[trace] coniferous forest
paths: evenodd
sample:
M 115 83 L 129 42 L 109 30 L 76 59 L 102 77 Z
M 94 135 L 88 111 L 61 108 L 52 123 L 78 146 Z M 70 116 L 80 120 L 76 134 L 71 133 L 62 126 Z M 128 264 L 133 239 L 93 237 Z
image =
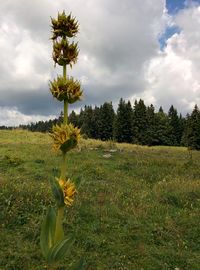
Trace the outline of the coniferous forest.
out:
M 85 138 L 91 138 L 105 141 L 112 140 L 119 142 L 123 142 L 151 146 L 157 145 L 174 146 L 185 146 L 191 149 L 200 150 L 200 110 L 196 104 L 192 112 L 184 117 L 178 113 L 176 108 L 172 105 L 167 112 L 164 112 L 161 106 L 157 112 L 153 105 L 146 106 L 143 100 L 135 100 L 134 105 L 131 105 L 130 101 L 126 101 L 121 98 L 118 105 L 116 113 L 113 108 L 112 102 L 106 102 L 102 105 L 98 107 L 86 106 L 80 110 L 79 115 L 73 110 L 69 116 L 69 121 L 80 128 Z M 62 112 L 58 119 L 46 121 L 41 121 L 27 125 L 21 125 L 20 128 L 27 129 L 31 131 L 49 132 L 54 124 L 62 121 Z M 5 129 L 4 125 L 1 129 Z

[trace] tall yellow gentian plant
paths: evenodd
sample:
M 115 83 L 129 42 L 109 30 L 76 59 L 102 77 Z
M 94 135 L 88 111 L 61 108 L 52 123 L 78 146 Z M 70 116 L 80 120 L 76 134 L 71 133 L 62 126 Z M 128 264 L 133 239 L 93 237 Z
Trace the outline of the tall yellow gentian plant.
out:
M 71 66 L 76 63 L 79 51 L 78 46 L 74 41 L 70 42 L 70 39 L 75 37 L 78 32 L 79 26 L 75 18 L 73 18 L 71 14 L 66 15 L 64 11 L 62 13 L 58 13 L 57 19 L 51 18 L 53 49 L 52 57 L 55 63 L 63 67 L 63 76 L 57 76 L 57 78 L 50 82 L 50 90 L 53 96 L 58 100 L 63 103 L 64 109 L 64 116 L 63 123 L 53 126 L 51 136 L 53 140 L 53 148 L 58 151 L 61 151 L 62 156 L 60 176 L 51 180 L 52 191 L 56 202 L 57 208 L 49 207 L 47 214 L 43 222 L 41 232 L 41 236 L 40 240 L 42 253 L 48 262 L 53 264 L 59 260 L 62 259 L 65 254 L 70 248 L 74 241 L 74 237 L 65 237 L 63 229 L 63 217 L 65 208 L 72 205 L 76 191 L 75 184 L 66 175 L 66 157 L 68 152 L 76 146 L 80 138 L 80 130 L 72 125 L 68 123 L 68 105 L 80 100 L 82 93 L 80 82 L 72 77 L 67 76 L 67 66 L 73 67 Z

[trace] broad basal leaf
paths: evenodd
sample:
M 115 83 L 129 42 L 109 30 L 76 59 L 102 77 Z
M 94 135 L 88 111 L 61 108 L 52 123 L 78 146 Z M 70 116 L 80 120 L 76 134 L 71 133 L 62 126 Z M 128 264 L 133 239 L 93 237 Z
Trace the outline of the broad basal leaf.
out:
M 49 252 L 49 251 L 54 244 L 55 225 L 56 223 L 56 214 L 54 208 L 50 207 L 49 207 L 45 218 L 44 218 L 41 229 L 40 242 L 41 249 L 44 256 L 46 259 Z
M 63 259 L 65 254 L 69 251 L 75 240 L 74 236 L 69 237 L 71 238 L 67 238 L 61 241 L 57 244 L 52 247 L 50 251 L 49 249 L 48 260 L 50 262 L 55 262 L 61 259 Z

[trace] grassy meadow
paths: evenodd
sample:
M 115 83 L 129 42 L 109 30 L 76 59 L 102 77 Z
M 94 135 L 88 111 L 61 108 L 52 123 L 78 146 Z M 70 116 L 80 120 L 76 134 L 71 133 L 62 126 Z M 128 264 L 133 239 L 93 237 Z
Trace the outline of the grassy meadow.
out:
M 68 175 L 73 179 L 80 179 L 81 183 L 74 205 L 66 212 L 64 225 L 66 233 L 76 233 L 76 241 L 70 253 L 57 269 L 64 270 L 67 262 L 77 261 L 81 256 L 85 258 L 87 264 L 86 269 L 91 270 L 200 270 L 200 152 L 194 151 L 190 155 L 186 148 L 166 147 L 146 147 L 124 144 L 115 144 L 111 142 L 102 142 L 87 139 L 82 141 L 79 147 L 68 154 Z M 60 155 L 54 153 L 51 149 L 51 140 L 47 134 L 35 133 L 20 130 L 6 131 L 0 130 L 0 270 L 40 270 L 51 269 L 42 258 L 39 245 L 40 227 L 42 219 L 49 204 L 53 204 L 49 181 L 51 177 L 59 175 L 59 169 Z

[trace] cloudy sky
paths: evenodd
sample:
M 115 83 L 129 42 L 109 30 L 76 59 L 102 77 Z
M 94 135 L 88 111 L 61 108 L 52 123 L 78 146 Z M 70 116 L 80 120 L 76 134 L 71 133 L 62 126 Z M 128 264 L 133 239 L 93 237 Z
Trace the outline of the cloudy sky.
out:
M 55 69 L 51 57 L 52 45 L 50 39 L 50 16 L 56 17 L 58 11 L 72 12 L 77 18 L 80 24 L 80 32 L 77 38 L 80 50 L 79 61 L 73 68 L 68 70 L 68 74 L 72 75 L 81 80 L 84 90 L 84 100 L 76 104 L 75 110 L 86 104 L 99 105 L 106 101 L 112 101 L 116 107 L 120 97 L 127 100 L 144 99 L 147 105 L 152 103 L 158 108 L 161 104 L 167 112 L 171 103 L 183 114 L 191 111 L 195 104 L 200 104 L 200 1 L 168 0 L 83 0 L 36 0 L 32 1 L 22 0 L 8 0 L 0 2 L 0 125 L 16 125 L 57 117 L 63 105 L 51 97 L 47 83 L 62 71 L 59 67 Z

